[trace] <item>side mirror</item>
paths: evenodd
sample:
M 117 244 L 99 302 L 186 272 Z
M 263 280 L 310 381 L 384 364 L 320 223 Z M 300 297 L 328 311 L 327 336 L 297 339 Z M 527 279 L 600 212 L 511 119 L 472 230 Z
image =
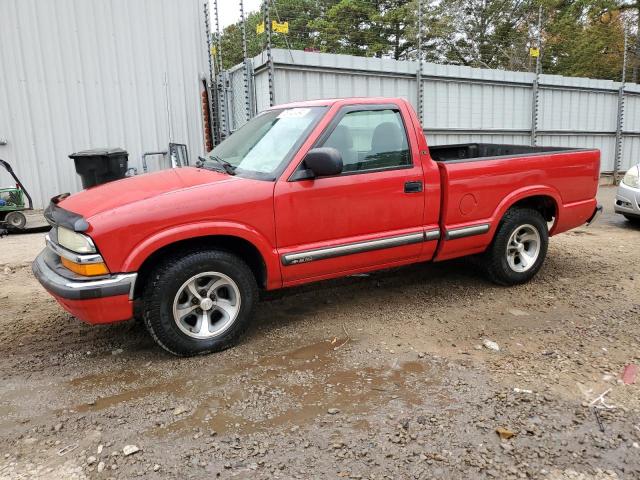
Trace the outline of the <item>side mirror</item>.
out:
M 302 171 L 294 178 L 298 180 L 319 177 L 339 175 L 343 170 L 343 163 L 341 154 L 337 149 L 329 147 L 321 147 L 310 150 L 305 157 L 303 163 L 307 171 Z

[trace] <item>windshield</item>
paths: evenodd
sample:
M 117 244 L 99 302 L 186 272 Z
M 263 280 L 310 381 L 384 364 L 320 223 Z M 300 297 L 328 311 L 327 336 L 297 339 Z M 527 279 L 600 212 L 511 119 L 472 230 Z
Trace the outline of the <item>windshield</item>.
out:
M 248 174 L 257 178 L 274 179 L 278 173 L 279 168 L 289 160 L 325 111 L 325 107 L 306 107 L 302 108 L 275 109 L 265 112 L 254 118 L 238 130 L 207 154 L 205 168 L 220 169 L 220 161 L 226 162 L 232 166 L 237 174 Z

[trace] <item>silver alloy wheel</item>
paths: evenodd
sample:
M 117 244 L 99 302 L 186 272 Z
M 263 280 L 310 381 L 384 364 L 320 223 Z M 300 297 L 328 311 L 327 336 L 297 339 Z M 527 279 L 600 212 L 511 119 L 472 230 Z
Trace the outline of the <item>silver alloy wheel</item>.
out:
M 529 224 L 525 224 L 516 228 L 511 235 L 507 244 L 506 252 L 508 264 L 513 271 L 521 273 L 527 271 L 532 268 L 538 258 L 541 248 L 541 239 L 539 231 L 533 226 Z
M 235 321 L 240 310 L 241 302 L 241 296 L 237 284 L 228 276 L 219 272 L 205 272 L 193 276 L 182 285 L 175 296 L 173 304 L 173 317 L 179 329 L 188 336 L 199 339 L 206 339 L 218 336 L 225 332 Z

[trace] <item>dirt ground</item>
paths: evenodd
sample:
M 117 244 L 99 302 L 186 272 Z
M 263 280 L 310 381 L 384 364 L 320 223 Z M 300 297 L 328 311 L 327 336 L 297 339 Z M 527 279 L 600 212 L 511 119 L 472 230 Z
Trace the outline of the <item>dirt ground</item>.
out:
M 159 349 L 136 321 L 101 327 L 88 326 L 67 315 L 33 279 L 29 263 L 43 246 L 43 234 L 15 235 L 0 240 L 0 478 L 377 478 L 443 478 L 640 479 L 640 382 L 625 385 L 620 378 L 626 364 L 640 364 L 640 230 L 612 213 L 613 188 L 601 188 L 600 197 L 607 211 L 598 224 L 552 238 L 546 264 L 534 281 L 521 287 L 501 288 L 489 283 L 466 261 L 421 265 L 308 286 L 267 295 L 260 304 L 254 324 L 238 347 L 211 356 L 177 360 Z M 595 411 L 589 404 L 604 392 L 602 407 Z M 486 339 L 498 343 L 499 352 L 482 346 Z M 499 427 L 505 430 L 506 440 L 495 432 Z

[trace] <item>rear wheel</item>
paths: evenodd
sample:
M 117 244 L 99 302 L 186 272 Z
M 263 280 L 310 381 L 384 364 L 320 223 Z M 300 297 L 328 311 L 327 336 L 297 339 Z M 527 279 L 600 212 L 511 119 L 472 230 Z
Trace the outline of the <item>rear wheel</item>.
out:
M 5 220 L 7 227 L 13 230 L 22 230 L 26 225 L 26 217 L 22 212 L 16 211 L 15 212 L 11 212 L 6 215 Z
M 548 245 L 548 236 L 547 223 L 539 212 L 533 209 L 515 208 L 508 211 L 502 219 L 491 245 L 484 255 L 484 266 L 490 280 L 501 285 L 515 285 L 527 282 L 540 270 L 546 256 Z
M 256 281 L 249 267 L 235 255 L 222 251 L 205 250 L 190 253 L 180 257 L 167 259 L 152 272 L 143 293 L 143 321 L 155 341 L 163 348 L 173 354 L 183 356 L 208 353 L 225 349 L 233 345 L 250 322 L 254 305 L 258 297 Z

